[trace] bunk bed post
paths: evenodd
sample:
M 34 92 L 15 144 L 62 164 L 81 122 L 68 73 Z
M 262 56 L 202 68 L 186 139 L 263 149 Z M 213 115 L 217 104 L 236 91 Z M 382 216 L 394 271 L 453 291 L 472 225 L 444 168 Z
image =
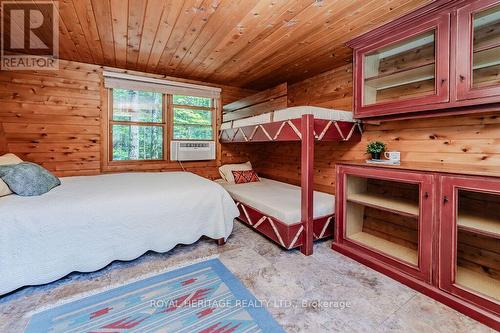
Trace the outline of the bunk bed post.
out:
M 306 115 L 302 115 L 301 128 L 301 218 L 304 229 L 303 232 L 303 242 L 300 250 L 305 255 L 311 255 L 313 252 L 313 176 L 314 154 L 314 116 L 310 114 Z

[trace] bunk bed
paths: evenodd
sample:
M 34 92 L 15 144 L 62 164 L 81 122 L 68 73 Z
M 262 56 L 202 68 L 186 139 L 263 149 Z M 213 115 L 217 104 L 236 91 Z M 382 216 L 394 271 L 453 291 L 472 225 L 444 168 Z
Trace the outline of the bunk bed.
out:
M 236 116 L 237 112 L 226 112 L 219 133 L 219 139 L 222 144 L 264 142 L 301 141 L 301 183 L 299 187 L 262 178 L 260 184 L 229 184 L 223 181 L 218 181 L 233 197 L 240 212 L 239 219 L 243 222 L 287 249 L 298 248 L 305 255 L 313 254 L 313 241 L 331 236 L 333 232 L 334 212 L 334 196 L 313 191 L 314 145 L 316 141 L 331 141 L 336 142 L 359 141 L 361 137 L 361 125 L 353 119 L 351 112 L 307 106 L 284 108 L 249 116 L 247 111 L 241 113 L 243 117 Z M 300 192 L 300 200 L 296 201 L 300 215 L 291 213 L 297 220 L 284 218 L 279 212 L 279 206 L 283 201 L 292 202 L 286 198 L 285 191 L 293 198 L 293 192 Z M 331 202 L 328 213 L 322 215 L 314 206 L 324 206 L 325 198 Z M 253 188 L 253 195 L 248 195 L 248 188 Z M 286 204 L 285 209 L 292 210 Z M 269 198 L 274 198 L 274 202 Z

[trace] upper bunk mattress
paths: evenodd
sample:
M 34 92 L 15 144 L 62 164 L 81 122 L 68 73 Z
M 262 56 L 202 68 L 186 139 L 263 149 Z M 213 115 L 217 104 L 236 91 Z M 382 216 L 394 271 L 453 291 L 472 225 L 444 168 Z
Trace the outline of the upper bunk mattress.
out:
M 336 121 L 354 122 L 353 116 L 353 112 L 318 107 L 310 106 L 299 106 L 282 109 L 259 115 L 224 123 L 221 125 L 221 129 L 236 128 L 266 123 L 299 118 L 303 115 L 308 114 L 312 114 L 315 118 Z
M 221 179 L 216 181 L 226 189 L 235 200 L 241 202 L 254 208 L 265 214 L 275 218 L 289 225 L 300 223 L 301 219 L 301 188 L 293 185 L 264 178 L 260 178 L 260 182 L 256 182 L 241 184 L 231 184 Z M 333 195 L 315 191 L 314 196 L 313 213 L 314 219 L 326 216 L 334 213 L 335 207 L 335 196 Z

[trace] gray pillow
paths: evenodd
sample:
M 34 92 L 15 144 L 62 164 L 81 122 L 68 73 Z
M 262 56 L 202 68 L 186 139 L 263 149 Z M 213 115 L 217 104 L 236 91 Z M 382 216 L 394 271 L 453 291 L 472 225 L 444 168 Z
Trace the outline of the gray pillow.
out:
M 27 162 L 23 162 L 15 165 L 6 165 L 0 166 L 0 177 L 7 185 L 11 190 L 14 193 L 21 196 L 37 196 L 46 193 L 55 187 L 61 184 L 59 179 L 44 168 L 36 164 Z

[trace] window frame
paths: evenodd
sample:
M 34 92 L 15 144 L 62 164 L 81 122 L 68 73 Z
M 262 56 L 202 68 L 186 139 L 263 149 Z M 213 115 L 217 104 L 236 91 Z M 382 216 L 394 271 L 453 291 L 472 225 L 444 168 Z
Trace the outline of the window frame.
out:
M 173 104 L 173 96 L 178 94 L 162 93 L 162 122 L 144 122 L 122 121 L 115 121 L 113 118 L 113 88 L 107 88 L 107 110 L 106 114 L 108 119 L 106 119 L 107 150 L 106 159 L 108 165 L 118 165 L 154 163 L 174 162 L 170 158 L 170 149 L 171 141 L 215 141 L 217 133 L 217 125 L 218 117 L 217 112 L 219 103 L 217 98 L 211 98 L 211 107 L 203 107 Z M 148 126 L 163 127 L 162 159 L 148 159 L 126 160 L 113 160 L 113 125 L 125 125 Z M 194 139 L 174 139 L 174 108 L 181 108 L 197 110 L 206 110 L 212 112 L 212 138 L 204 140 Z
M 179 94 L 167 94 L 170 98 L 167 105 L 171 107 L 169 113 L 171 121 L 171 135 L 169 136 L 170 140 L 175 141 L 205 141 L 207 142 L 216 140 L 217 123 L 216 102 L 215 98 L 211 98 L 211 106 L 209 107 L 194 106 L 178 104 L 173 104 L 173 96 Z M 211 139 L 174 139 L 174 108 L 180 108 L 184 109 L 197 110 L 210 111 L 212 115 L 211 128 L 212 126 L 212 135 Z

